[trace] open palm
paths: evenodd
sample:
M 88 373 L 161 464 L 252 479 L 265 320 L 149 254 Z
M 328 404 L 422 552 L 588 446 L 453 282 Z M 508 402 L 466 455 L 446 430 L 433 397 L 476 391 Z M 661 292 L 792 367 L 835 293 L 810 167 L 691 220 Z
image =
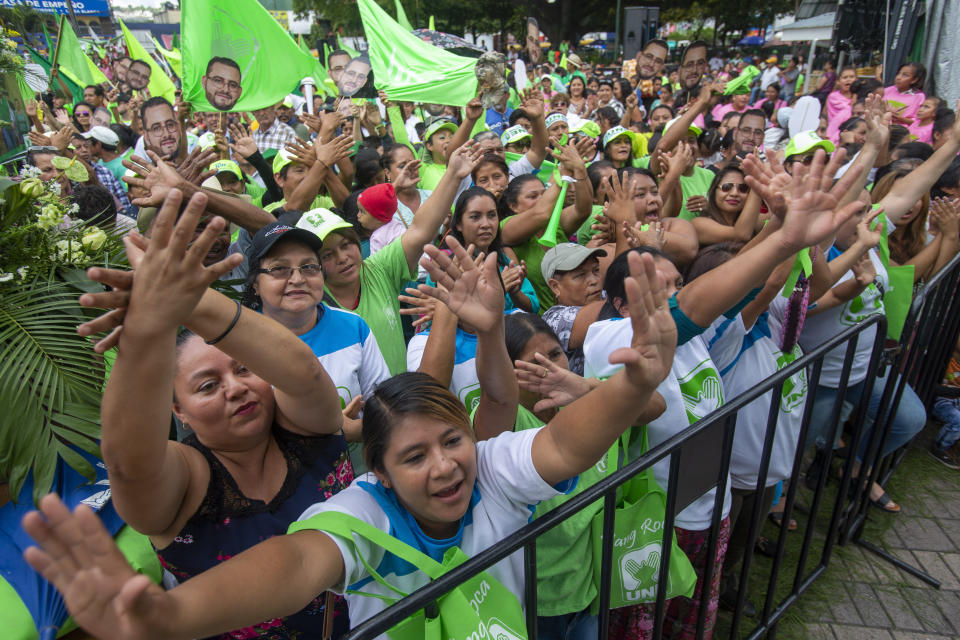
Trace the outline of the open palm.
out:
M 453 258 L 434 246 L 428 244 L 424 249 L 430 260 L 424 259 L 421 263 L 441 288 L 419 285 L 420 291 L 441 301 L 466 324 L 478 331 L 489 331 L 502 319 L 504 307 L 504 294 L 497 267 L 497 255 L 493 253 L 487 256 L 481 266 L 477 266 L 469 254 L 455 238 L 448 236 L 446 241 L 453 254 Z

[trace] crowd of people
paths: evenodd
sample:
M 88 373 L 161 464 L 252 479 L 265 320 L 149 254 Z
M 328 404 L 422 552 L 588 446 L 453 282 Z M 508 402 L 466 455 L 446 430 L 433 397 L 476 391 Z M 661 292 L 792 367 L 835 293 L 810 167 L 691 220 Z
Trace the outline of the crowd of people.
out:
M 563 66 L 530 62 L 498 104 L 485 109 L 479 97 L 462 107 L 342 97 L 298 91 L 252 113 L 192 111 L 188 103 L 148 95 L 141 60 L 117 59 L 111 89 L 91 85 L 74 105 L 49 94 L 26 106 L 34 127 L 26 160 L 79 204 L 78 218 L 123 233 L 132 271 L 92 268 L 87 274 L 107 290 L 79 298 L 82 305 L 107 311 L 78 330 L 114 356 L 102 402 L 102 452 L 117 513 L 149 539 L 165 571 L 162 586 L 134 573 L 90 509 L 69 510 L 52 494 L 22 524 L 38 544 L 25 557 L 61 591 L 77 623 L 99 638 L 337 638 L 432 578 L 370 539 L 331 529 L 330 514 L 348 514 L 441 563 L 453 546 L 473 557 L 617 470 L 607 457 L 622 465 L 684 430 L 845 329 L 895 306 L 889 270 L 910 265 L 919 288 L 960 250 L 960 122 L 942 99 L 924 94 L 927 73 L 919 63 L 904 63 L 891 86 L 830 65 L 805 95 L 802 58 L 753 60 L 693 42 L 672 59 L 666 41 L 650 40 L 632 61 L 601 69 L 568 52 Z M 736 603 L 738 566 L 747 550 L 754 504 L 776 521 L 797 455 L 844 449 L 846 410 L 869 391 L 867 429 L 877 421 L 884 381 L 867 378 L 876 327 L 861 336 L 848 372 L 841 347 L 825 358 L 814 395 L 802 370 L 785 383 L 765 486 L 757 486 L 772 391 L 739 411 L 725 496 L 711 490 L 675 514 L 677 542 L 697 576 L 693 591 L 667 601 L 664 638 L 711 638 L 718 608 Z M 592 518 L 603 508 L 599 502 L 537 540 L 539 638 L 597 638 Z M 885 454 L 911 442 L 932 415 L 945 422 L 930 452 L 942 464 L 959 469 L 960 410 L 954 398 L 927 408 L 907 386 L 886 438 Z M 654 606 L 646 602 L 611 611 L 610 638 L 652 638 Z M 522 603 L 525 586 L 521 553 L 492 566 L 489 576 Z M 53 166 L 55 156 L 75 157 L 91 167 L 89 183 L 72 183 Z M 902 508 L 876 484 L 869 500 L 889 514 Z M 810 268 L 783 292 L 800 254 L 810 257 Z M 808 397 L 814 403 L 807 442 L 797 442 Z M 344 70 L 339 49 L 325 61 L 335 84 Z M 714 504 L 723 505 L 716 546 L 709 546 Z M 653 467 L 658 485 L 669 488 L 669 460 Z M 868 439 L 864 436 L 853 467 L 858 475 Z M 231 81 L 216 75 L 214 84 L 229 94 Z

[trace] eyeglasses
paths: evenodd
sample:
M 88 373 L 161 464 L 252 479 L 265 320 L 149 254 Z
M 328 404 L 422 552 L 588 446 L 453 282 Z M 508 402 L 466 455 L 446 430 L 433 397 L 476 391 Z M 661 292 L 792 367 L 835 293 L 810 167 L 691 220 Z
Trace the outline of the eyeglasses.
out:
M 708 64 L 706 59 L 692 60 L 682 63 L 681 67 L 688 70 L 699 68 L 706 68 Z
M 738 129 L 741 134 L 748 137 L 758 138 L 762 138 L 764 135 L 764 129 L 755 129 L 739 127 Z
M 810 166 L 814 159 L 813 153 L 808 155 L 800 156 L 794 156 L 790 157 L 787 161 L 791 163 L 801 163 L 806 166 Z M 829 160 L 830 154 L 826 154 L 827 161 Z
M 665 62 L 665 59 L 656 57 L 646 52 L 641 52 L 641 56 L 648 61 L 655 63 L 662 66 Z
M 736 187 L 740 194 L 745 194 L 750 191 L 750 187 L 744 183 L 724 183 L 720 186 L 720 190 L 725 193 L 732 191 Z
M 208 76 L 208 79 L 214 89 L 220 90 L 225 84 L 229 91 L 233 92 L 237 91 L 241 88 L 240 84 L 234 81 L 223 78 L 219 76 Z
M 153 135 L 161 135 L 165 131 L 168 133 L 173 133 L 179 130 L 179 124 L 173 120 L 169 120 L 164 123 L 157 123 L 148 128 L 149 133 Z
M 278 280 L 284 280 L 289 279 L 292 274 L 296 269 L 304 278 L 314 277 L 321 274 L 321 265 L 314 263 L 298 266 L 297 267 L 283 266 L 277 266 L 266 269 L 258 269 L 258 273 L 265 274 L 270 276 Z
M 88 111 L 77 111 L 76 110 L 75 115 L 79 117 L 88 117 L 92 114 Z

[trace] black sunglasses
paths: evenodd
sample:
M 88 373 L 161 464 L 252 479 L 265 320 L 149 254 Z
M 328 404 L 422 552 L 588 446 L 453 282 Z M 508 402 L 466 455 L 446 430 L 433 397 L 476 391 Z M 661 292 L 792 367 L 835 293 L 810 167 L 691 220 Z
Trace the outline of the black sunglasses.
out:
M 725 193 L 732 191 L 736 187 L 740 194 L 745 194 L 750 191 L 750 187 L 744 183 L 724 183 L 720 185 L 720 190 Z

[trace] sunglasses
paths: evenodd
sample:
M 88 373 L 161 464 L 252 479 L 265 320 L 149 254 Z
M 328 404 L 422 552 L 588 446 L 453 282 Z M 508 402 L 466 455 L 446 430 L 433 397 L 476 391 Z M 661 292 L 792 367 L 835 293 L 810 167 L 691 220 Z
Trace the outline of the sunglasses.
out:
M 79 111 L 75 112 L 75 116 L 82 117 L 86 116 L 88 117 L 92 114 L 90 112 L 82 111 Z
M 750 187 L 744 183 L 724 183 L 720 186 L 720 190 L 725 193 L 732 191 L 736 187 L 740 194 L 745 194 L 750 191 Z

